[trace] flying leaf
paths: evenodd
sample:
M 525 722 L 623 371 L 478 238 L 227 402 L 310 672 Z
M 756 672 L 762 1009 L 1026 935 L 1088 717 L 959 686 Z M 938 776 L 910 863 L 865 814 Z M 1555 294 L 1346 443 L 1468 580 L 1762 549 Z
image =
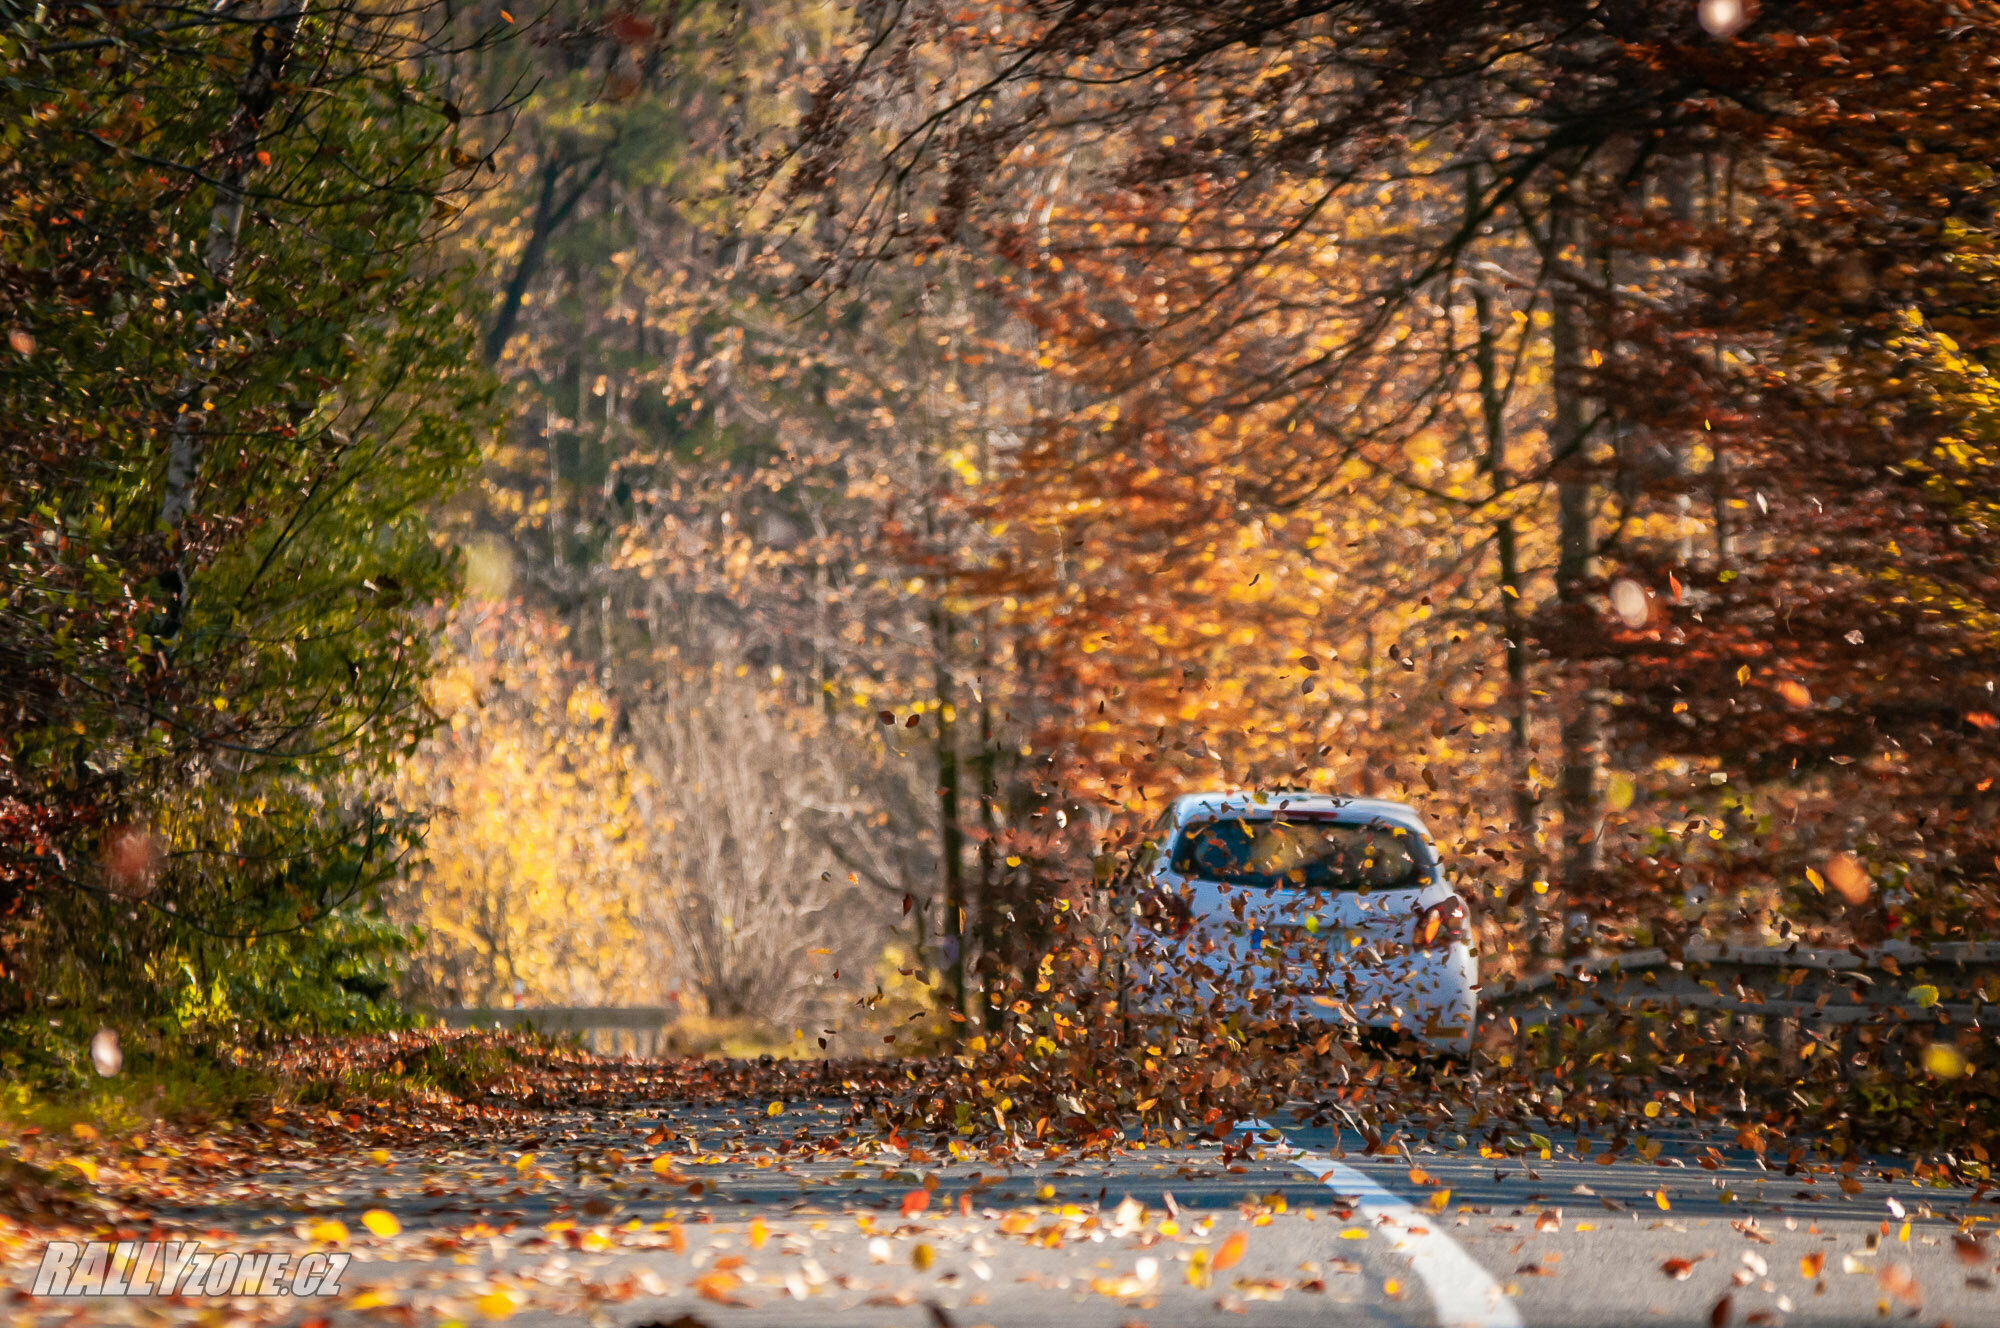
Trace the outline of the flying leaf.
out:
M 1867 902 L 1874 890 L 1874 883 L 1868 871 L 1854 855 L 1843 852 L 1834 855 L 1827 860 L 1825 878 L 1850 906 L 1858 906 Z

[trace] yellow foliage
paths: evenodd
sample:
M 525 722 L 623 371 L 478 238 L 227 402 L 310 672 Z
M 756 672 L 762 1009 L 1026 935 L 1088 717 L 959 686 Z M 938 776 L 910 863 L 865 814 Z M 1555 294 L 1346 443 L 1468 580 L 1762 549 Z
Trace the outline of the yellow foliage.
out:
M 613 701 L 564 663 L 561 631 L 546 621 L 498 616 L 456 625 L 460 654 L 431 684 L 430 703 L 446 722 L 403 768 L 397 797 L 406 807 L 435 809 L 423 856 L 398 901 L 400 913 L 425 931 L 414 977 L 434 1002 L 471 1004 L 649 1004 L 660 1000 L 666 965 L 638 922 L 639 904 L 657 885 L 647 869 L 645 837 L 633 809 L 633 795 L 645 783 L 628 746 L 616 736 Z

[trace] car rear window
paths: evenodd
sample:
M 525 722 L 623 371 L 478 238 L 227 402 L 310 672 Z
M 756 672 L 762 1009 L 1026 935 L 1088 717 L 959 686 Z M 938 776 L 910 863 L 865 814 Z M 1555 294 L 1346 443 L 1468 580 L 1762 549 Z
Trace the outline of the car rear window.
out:
M 1424 876 L 1411 833 L 1390 827 L 1308 819 L 1229 817 L 1188 824 L 1175 842 L 1172 866 L 1180 875 L 1255 888 L 1289 888 L 1330 891 L 1356 891 L 1396 888 L 1421 884 Z

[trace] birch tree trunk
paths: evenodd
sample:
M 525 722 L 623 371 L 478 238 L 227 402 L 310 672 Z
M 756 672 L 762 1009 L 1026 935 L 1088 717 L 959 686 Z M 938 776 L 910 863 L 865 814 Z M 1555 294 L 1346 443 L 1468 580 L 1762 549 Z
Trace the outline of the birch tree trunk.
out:
M 221 159 L 202 257 L 209 280 L 209 303 L 196 327 L 197 347 L 177 384 L 159 526 L 170 538 L 173 564 L 160 578 L 169 597 L 163 637 L 177 637 L 186 615 L 192 572 L 183 537 L 183 525 L 194 511 L 202 459 L 203 395 L 215 371 L 221 329 L 229 306 L 250 177 L 264 120 L 275 100 L 279 81 L 307 12 L 307 0 L 297 0 L 296 8 L 258 29 L 253 37 L 251 59 L 238 90 L 236 106 L 223 137 Z

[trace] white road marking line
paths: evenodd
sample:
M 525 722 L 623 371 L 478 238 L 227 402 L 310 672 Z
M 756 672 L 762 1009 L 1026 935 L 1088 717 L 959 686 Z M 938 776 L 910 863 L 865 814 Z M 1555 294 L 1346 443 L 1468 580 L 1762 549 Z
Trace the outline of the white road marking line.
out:
M 1342 1195 L 1353 1195 L 1357 1210 L 1378 1231 L 1384 1218 L 1401 1233 L 1392 1248 L 1410 1258 L 1412 1273 L 1424 1284 L 1442 1328 L 1525 1328 L 1519 1311 L 1492 1276 L 1458 1244 L 1438 1228 L 1440 1217 L 1410 1203 L 1353 1167 L 1328 1157 L 1296 1149 L 1287 1141 L 1282 1145 L 1293 1163 Z M 1283 1132 L 1265 1121 L 1241 1121 L 1240 1129 Z

